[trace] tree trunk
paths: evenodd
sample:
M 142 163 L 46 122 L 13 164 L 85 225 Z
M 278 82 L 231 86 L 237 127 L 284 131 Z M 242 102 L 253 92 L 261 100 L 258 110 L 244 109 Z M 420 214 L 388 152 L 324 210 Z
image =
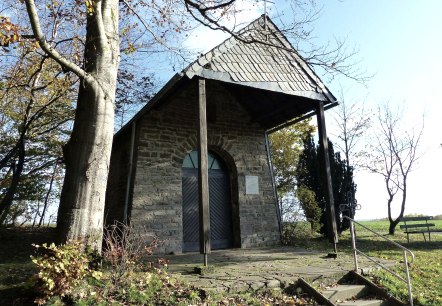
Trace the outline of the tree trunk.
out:
M 21 175 L 23 171 L 25 159 L 25 141 L 24 137 L 21 137 L 18 146 L 18 160 L 13 171 L 13 176 L 12 174 L 11 182 L 4 196 L 0 202 L 0 225 L 3 225 L 4 221 L 5 221 L 8 214 L 11 206 L 20 181 Z
M 33 220 L 32 228 L 34 228 L 36 224 L 37 220 L 37 219 L 40 215 L 40 201 L 37 201 L 37 207 Z
M 38 227 L 41 227 L 42 223 L 43 225 L 44 218 L 48 205 L 49 201 L 49 197 L 52 191 L 53 184 L 56 173 L 58 162 L 58 160 L 57 160 L 54 165 L 53 171 L 48 189 L 48 190 L 45 197 L 44 204 L 41 216 L 39 222 Z
M 117 73 L 119 62 L 118 9 L 119 0 L 95 1 L 96 5 L 87 19 L 85 54 L 85 70 L 88 75 L 93 77 L 94 81 L 87 81 L 91 78 L 83 79 L 80 86 L 73 130 L 70 139 L 63 150 L 66 166 L 65 178 L 63 185 L 57 222 L 58 234 L 61 242 L 73 239 L 82 239 L 97 250 L 101 250 L 101 243 L 103 232 L 103 225 L 105 196 L 112 144 L 114 123 L 114 105 Z
M 389 235 L 394 235 L 395 233 L 395 228 L 398 223 L 397 219 L 395 220 L 393 219 L 392 214 L 392 205 L 393 197 L 390 192 L 390 196 L 387 203 L 388 209 L 388 219 L 390 224 L 389 227 Z
M 395 220 L 390 220 L 389 231 L 389 235 L 394 235 L 395 233 L 395 229 L 397 225 L 400 221 L 400 218 L 399 218 Z
M 406 182 L 407 176 L 404 173 L 403 178 L 402 196 L 401 209 L 399 215 L 395 220 L 392 220 L 391 215 L 391 208 L 389 203 L 389 221 L 390 219 L 389 233 L 390 235 L 394 235 L 395 231 L 395 227 L 399 224 L 404 215 L 407 195 L 407 186 Z

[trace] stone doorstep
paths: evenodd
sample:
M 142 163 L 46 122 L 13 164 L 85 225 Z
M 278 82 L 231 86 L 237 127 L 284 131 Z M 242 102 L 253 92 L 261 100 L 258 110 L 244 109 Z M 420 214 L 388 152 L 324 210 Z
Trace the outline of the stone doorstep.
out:
M 280 281 L 276 279 L 271 279 L 273 280 L 270 280 L 265 283 L 267 288 L 274 289 L 280 289 L 281 287 L 281 283 Z
M 335 305 L 344 306 L 381 306 L 385 305 L 385 306 L 389 305 L 385 302 L 387 301 L 374 299 L 372 300 L 363 300 L 347 301 L 338 303 Z
M 251 280 L 242 280 L 234 282 L 223 282 L 216 279 L 200 278 L 198 281 L 190 283 L 209 293 L 237 293 L 267 289 L 277 290 L 289 287 L 291 285 L 296 283 L 297 278 L 293 277 L 287 278 L 272 279 L 264 281 L 260 280 L 258 276 Z M 322 295 L 332 301 L 338 306 L 383 306 L 387 305 L 385 301 L 377 299 L 363 300 L 350 300 L 353 298 L 362 295 L 366 287 L 362 285 L 340 285 L 325 290 L 321 290 Z M 315 281 L 319 281 L 317 277 Z M 327 281 L 331 281 L 331 279 L 327 279 Z
M 239 293 L 248 291 L 250 289 L 250 285 L 246 283 L 241 281 L 242 282 L 236 282 L 232 284 L 231 285 L 229 288 L 229 293 Z
M 251 290 L 255 291 L 262 289 L 276 289 L 278 290 L 284 287 L 282 283 L 279 279 L 274 279 L 266 280 L 260 277 L 248 278 L 242 278 L 238 279 L 230 277 L 214 278 L 209 277 L 205 276 L 197 279 L 189 279 L 181 275 L 181 279 L 194 286 L 207 291 L 224 292 L 236 293 L 245 292 Z M 283 282 L 288 285 L 290 283 L 287 279 Z
M 267 285 L 263 282 L 255 281 L 253 281 L 248 283 L 251 290 L 256 291 L 260 289 L 264 289 L 266 286 Z
M 214 251 L 208 261 L 215 266 L 215 272 L 204 275 L 192 274 L 193 268 L 201 264 L 201 254 L 191 254 L 167 256 L 170 260 L 170 271 L 185 281 L 195 286 L 208 291 L 241 292 L 252 290 L 288 288 L 301 277 L 311 283 L 326 285 L 334 283 L 348 272 L 353 266 L 351 256 L 344 255 L 337 259 L 324 258 L 323 253 L 306 251 L 288 247 L 276 247 L 272 248 L 252 249 L 240 249 L 221 251 Z
M 259 275 L 259 273 L 244 273 L 241 275 L 234 275 L 237 273 L 226 273 L 228 272 L 203 275 L 180 275 L 180 278 L 189 283 L 206 291 L 225 292 L 237 293 L 244 292 L 251 290 L 255 291 L 265 289 L 284 289 L 296 283 L 299 277 L 303 277 L 307 281 L 315 283 L 319 282 L 323 284 L 329 284 L 334 283 L 344 275 L 348 271 L 336 271 L 336 272 L 318 276 L 318 273 L 314 273 L 306 274 L 302 273 L 298 274 L 294 273 L 277 275 L 270 276 L 266 274 Z
M 322 295 L 334 303 L 338 301 L 344 301 L 349 300 L 354 298 L 358 298 L 362 296 L 366 293 L 367 289 L 366 286 L 362 285 L 337 285 L 337 286 L 323 290 L 321 290 Z
M 263 278 L 258 276 L 250 277 L 224 277 L 216 278 L 208 276 L 203 276 L 199 278 L 195 278 L 191 279 L 181 276 L 181 278 L 198 288 L 208 291 L 212 291 L 216 288 L 215 292 L 227 291 L 231 293 L 236 293 L 245 292 L 250 290 L 254 291 L 258 290 L 267 289 L 278 290 L 286 288 L 296 283 L 299 277 L 300 276 L 287 276 L 263 279 Z M 332 279 L 328 277 L 322 280 L 328 283 L 335 282 L 344 274 L 340 274 Z M 309 281 L 318 280 L 318 277 L 307 277 Z

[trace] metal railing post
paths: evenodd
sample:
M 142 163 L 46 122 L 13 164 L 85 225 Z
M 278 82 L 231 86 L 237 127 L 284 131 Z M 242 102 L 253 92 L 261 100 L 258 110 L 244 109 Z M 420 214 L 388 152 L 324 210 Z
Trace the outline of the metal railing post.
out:
M 409 297 L 410 306 L 413 306 L 413 300 L 411 284 L 410 276 L 409 271 L 408 262 L 406 252 L 407 251 L 403 250 L 403 255 L 405 267 L 406 277 L 407 282 L 407 286 Z
M 354 258 L 355 272 L 358 272 L 358 264 L 357 253 L 356 246 L 355 229 L 353 220 L 350 220 L 350 227 L 352 243 L 352 246 Z
M 358 222 L 352 219 L 347 216 L 343 216 L 350 221 L 350 227 L 352 242 L 353 253 L 354 257 L 355 271 L 358 272 L 358 261 L 357 257 L 360 255 L 367 259 L 371 261 L 382 268 L 387 271 L 400 280 L 406 283 L 409 295 L 409 306 L 414 306 L 413 301 L 411 281 L 410 276 L 408 264 L 407 252 L 409 253 L 412 259 L 412 263 L 414 261 L 415 257 L 414 253 L 410 250 L 388 238 L 372 230 Z M 386 266 L 375 260 L 361 251 L 356 248 L 356 244 L 355 223 L 372 233 L 381 238 L 389 242 L 397 247 L 403 251 L 403 257 L 405 268 L 406 278 L 405 278 Z

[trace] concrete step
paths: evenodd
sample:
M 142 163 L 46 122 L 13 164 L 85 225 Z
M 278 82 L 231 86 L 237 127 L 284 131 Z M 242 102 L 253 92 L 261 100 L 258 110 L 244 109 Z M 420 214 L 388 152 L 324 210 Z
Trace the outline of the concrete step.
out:
M 308 294 L 314 298 L 320 305 L 333 306 L 402 306 L 406 304 L 388 295 L 383 289 L 376 286 L 375 284 L 353 272 L 351 272 L 345 276 L 331 287 L 325 287 L 328 289 L 318 290 L 313 287 L 302 279 L 299 279 L 297 284 Z
M 330 288 L 321 291 L 321 294 L 328 299 L 333 303 L 335 303 L 338 301 L 345 301 L 364 296 L 368 290 L 366 286 L 362 285 L 338 285 L 335 287 Z
M 371 299 L 373 300 L 358 300 L 341 302 L 337 302 L 336 305 L 343 306 L 384 306 L 389 305 L 387 301 L 375 299 Z

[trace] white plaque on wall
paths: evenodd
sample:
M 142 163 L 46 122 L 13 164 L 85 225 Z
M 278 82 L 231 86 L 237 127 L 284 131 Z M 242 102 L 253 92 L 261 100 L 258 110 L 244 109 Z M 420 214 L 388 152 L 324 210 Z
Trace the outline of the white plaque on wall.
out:
M 259 187 L 258 180 L 258 176 L 245 175 L 246 190 L 246 194 L 248 195 L 252 195 L 259 194 Z

